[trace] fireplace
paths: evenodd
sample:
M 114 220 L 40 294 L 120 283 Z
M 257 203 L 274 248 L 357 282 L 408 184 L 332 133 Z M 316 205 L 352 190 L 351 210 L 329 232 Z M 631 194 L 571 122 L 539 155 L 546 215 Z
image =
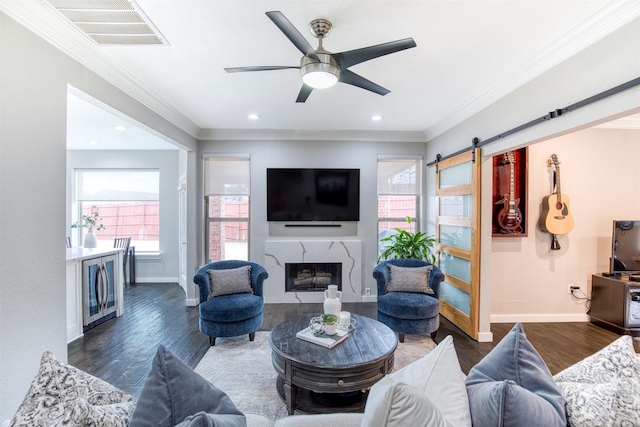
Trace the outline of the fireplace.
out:
M 265 303 L 322 303 L 324 299 L 324 290 L 328 287 L 325 283 L 338 285 L 342 293 L 342 302 L 362 302 L 362 278 L 361 273 L 362 255 L 361 240 L 267 240 L 265 244 L 264 265 L 269 275 L 268 281 L 265 281 L 264 292 Z M 311 265 L 322 273 L 315 278 L 316 283 L 312 285 L 306 284 L 310 289 L 301 289 L 295 290 L 287 289 L 287 276 L 298 276 L 298 272 L 308 270 L 311 276 L 312 270 Z M 289 265 L 300 264 L 298 271 L 288 273 Z M 333 271 L 328 267 L 336 263 L 339 269 Z M 331 277 L 328 281 L 327 273 L 331 273 Z M 302 281 L 298 281 L 298 285 L 302 286 Z M 318 282 L 323 283 L 322 288 Z
M 321 292 L 327 289 L 329 285 L 333 284 L 338 286 L 338 290 L 342 291 L 342 263 L 308 263 L 285 263 L 285 292 Z

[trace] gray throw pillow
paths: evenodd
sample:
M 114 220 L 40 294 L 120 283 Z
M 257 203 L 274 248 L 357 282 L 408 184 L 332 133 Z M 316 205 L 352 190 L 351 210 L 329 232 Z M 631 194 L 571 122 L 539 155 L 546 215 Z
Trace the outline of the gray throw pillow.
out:
M 238 268 L 215 270 L 207 270 L 210 282 L 210 291 L 208 299 L 218 296 L 241 293 L 252 293 L 251 280 L 251 266 L 238 267 Z
M 491 352 L 472 368 L 466 380 L 472 424 L 477 426 L 542 427 L 565 427 L 567 423 L 565 412 L 565 403 L 559 390 L 544 361 L 526 337 L 522 326 L 519 322 Z
M 429 279 L 433 266 L 413 267 L 401 267 L 390 264 L 387 264 L 390 275 L 390 282 L 387 286 L 387 292 L 410 292 L 423 293 L 433 295 L 434 292 L 429 285 Z
M 23 426 L 30 426 L 83 425 L 125 427 L 129 424 L 135 405 L 135 398 L 114 387 L 108 383 L 72 366 L 59 362 L 51 352 L 47 351 L 42 355 L 38 373 L 34 379 L 26 396 L 10 423 L 10 427 Z
M 247 426 L 245 415 L 221 414 L 210 414 L 203 412 L 199 412 L 192 416 L 187 417 L 184 421 L 176 425 L 175 427 L 216 427 Z
M 180 360 L 164 346 L 160 345 L 152 364 L 152 368 L 146 380 L 131 420 L 130 427 L 172 427 L 181 423 L 186 422 L 183 426 L 205 426 L 246 427 L 246 418 L 236 407 L 227 395 L 198 374 Z

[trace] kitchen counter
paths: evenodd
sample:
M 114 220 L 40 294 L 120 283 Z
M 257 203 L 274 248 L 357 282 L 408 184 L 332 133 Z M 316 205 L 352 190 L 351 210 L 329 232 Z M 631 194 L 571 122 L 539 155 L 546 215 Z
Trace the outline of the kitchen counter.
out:
M 115 254 L 119 252 L 124 252 L 124 248 L 102 247 L 94 248 L 75 247 L 71 248 L 66 248 L 66 262 L 74 261 L 78 261 L 95 258 L 108 255 Z

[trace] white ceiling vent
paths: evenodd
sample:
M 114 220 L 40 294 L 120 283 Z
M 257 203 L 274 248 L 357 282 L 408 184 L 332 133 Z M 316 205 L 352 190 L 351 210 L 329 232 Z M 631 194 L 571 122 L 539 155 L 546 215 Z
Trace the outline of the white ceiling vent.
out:
M 63 15 L 81 31 L 99 45 L 168 45 L 167 41 L 140 8 L 133 0 L 47 0 L 55 9 Z

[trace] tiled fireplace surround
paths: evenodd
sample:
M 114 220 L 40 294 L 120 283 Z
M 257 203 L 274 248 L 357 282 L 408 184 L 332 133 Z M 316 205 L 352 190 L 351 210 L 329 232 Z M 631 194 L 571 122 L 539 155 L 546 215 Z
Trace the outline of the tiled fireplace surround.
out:
M 285 292 L 285 263 L 342 263 L 342 302 L 360 302 L 362 293 L 361 266 L 362 261 L 361 248 L 361 241 L 357 240 L 267 240 L 265 244 L 265 266 L 270 277 L 264 282 L 264 291 L 265 303 L 316 303 L 324 301 L 324 292 Z

